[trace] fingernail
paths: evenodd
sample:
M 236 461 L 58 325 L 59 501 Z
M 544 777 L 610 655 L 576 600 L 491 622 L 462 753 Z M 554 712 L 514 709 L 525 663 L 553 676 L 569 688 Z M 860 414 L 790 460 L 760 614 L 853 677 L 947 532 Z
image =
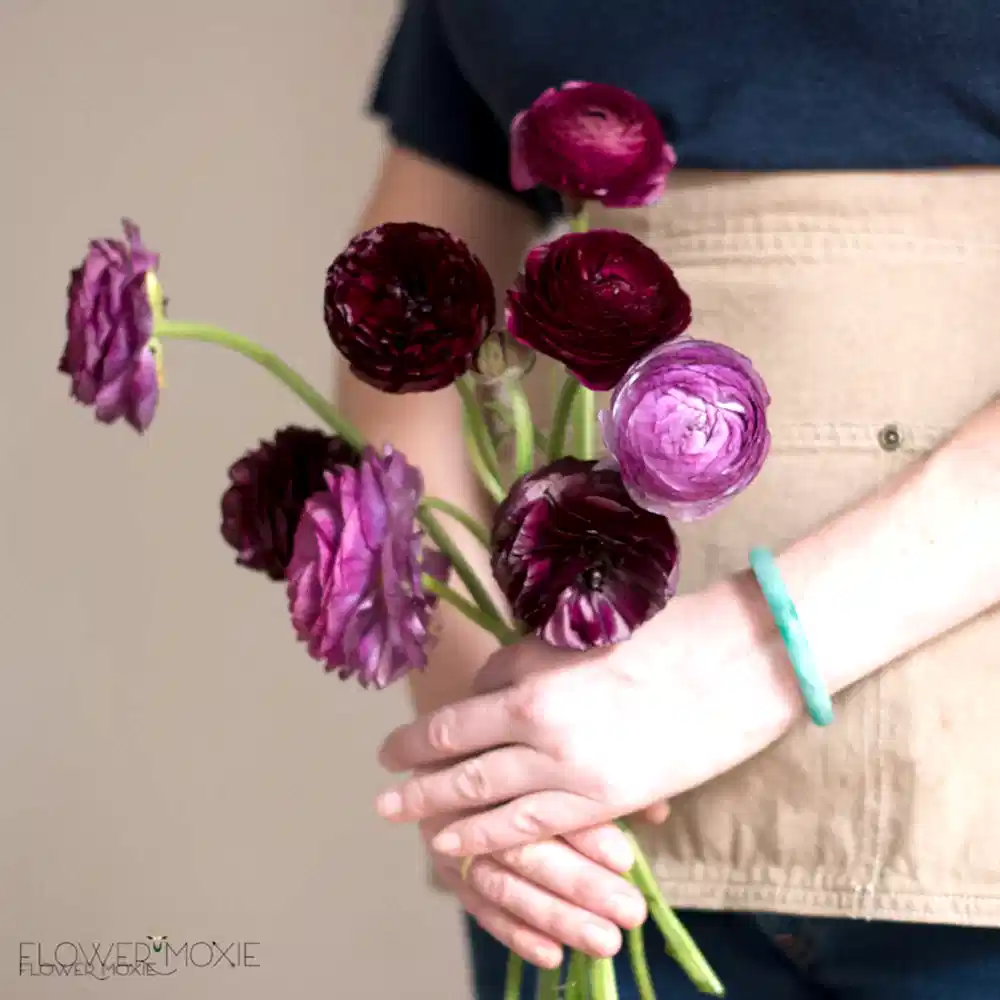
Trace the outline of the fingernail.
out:
M 562 961 L 562 953 L 560 949 L 554 948 L 543 948 L 536 949 L 535 955 L 535 963 L 541 967 L 548 969 L 552 969 L 558 967 Z
M 619 893 L 611 897 L 609 905 L 616 922 L 629 927 L 636 926 L 643 920 L 645 909 L 643 902 L 635 896 L 625 893 Z
M 633 852 L 629 844 L 621 837 L 611 833 L 603 839 L 601 846 L 608 864 L 624 872 L 629 870 L 634 862 Z
M 376 807 L 378 814 L 385 818 L 392 818 L 399 815 L 402 810 L 402 798 L 399 792 L 392 790 L 381 794 L 376 801 Z
M 618 944 L 618 935 L 612 929 L 590 924 L 583 929 L 582 936 L 586 947 L 591 951 L 603 955 L 615 952 Z
M 461 847 L 461 839 L 457 833 L 445 831 L 436 836 L 432 842 L 432 848 L 442 853 L 448 855 L 457 854 Z

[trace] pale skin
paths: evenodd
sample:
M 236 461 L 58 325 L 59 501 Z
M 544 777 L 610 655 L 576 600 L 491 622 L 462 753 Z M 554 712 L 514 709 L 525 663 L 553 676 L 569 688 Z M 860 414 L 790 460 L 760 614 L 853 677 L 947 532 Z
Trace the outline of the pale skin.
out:
M 430 850 L 437 877 L 486 930 L 537 964 L 557 965 L 564 944 L 601 956 L 614 954 L 621 946 L 620 927 L 636 926 L 646 918 L 643 897 L 622 877 L 632 860 L 630 844 L 613 825 L 599 824 L 481 858 L 464 879 L 459 859 Z M 538 220 L 522 204 L 408 151 L 390 150 L 374 192 L 359 224 L 361 230 L 386 221 L 419 221 L 443 228 L 466 241 L 490 271 L 502 303 L 502 292 L 515 278 L 524 253 L 539 230 Z M 487 521 L 492 513 L 465 458 L 459 397 L 454 390 L 392 397 L 363 385 L 343 367 L 338 368 L 338 405 L 371 443 L 390 443 L 422 470 L 428 493 L 447 500 Z M 447 605 L 440 611 L 440 635 L 426 672 L 410 676 L 412 699 L 419 719 L 473 694 L 475 677 L 497 649 L 496 640 Z M 484 582 L 492 581 L 487 555 L 458 528 L 448 525 Z M 420 824 L 425 842 L 457 816 L 443 814 Z M 655 822 L 666 818 L 666 805 L 652 802 L 645 817 Z

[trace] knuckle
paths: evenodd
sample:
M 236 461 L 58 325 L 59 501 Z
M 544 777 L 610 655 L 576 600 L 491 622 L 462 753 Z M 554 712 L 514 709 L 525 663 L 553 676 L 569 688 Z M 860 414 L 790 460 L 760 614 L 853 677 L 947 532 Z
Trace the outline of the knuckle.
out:
M 543 811 L 539 809 L 538 803 L 528 799 L 518 804 L 513 813 L 512 824 L 517 831 L 534 839 L 540 839 L 547 831 L 547 824 Z
M 427 739 L 432 750 L 441 753 L 449 753 L 453 751 L 455 744 L 454 732 L 455 726 L 455 713 L 452 708 L 446 707 L 436 712 L 429 720 L 427 726 Z
M 538 845 L 523 845 L 518 847 L 505 849 L 498 854 L 498 859 L 501 863 L 534 881 L 542 869 L 539 857 Z
M 534 677 L 521 683 L 511 699 L 510 710 L 517 721 L 534 732 L 546 729 L 550 724 L 553 714 L 552 698 L 546 685 Z
M 515 882 L 513 876 L 498 867 L 487 862 L 479 862 L 470 869 L 469 879 L 475 888 L 484 896 L 493 902 L 505 908 L 509 907 L 516 893 Z
M 478 759 L 470 759 L 460 766 L 455 775 L 454 782 L 455 790 L 459 798 L 465 802 L 474 803 L 487 801 L 490 796 L 490 784 Z

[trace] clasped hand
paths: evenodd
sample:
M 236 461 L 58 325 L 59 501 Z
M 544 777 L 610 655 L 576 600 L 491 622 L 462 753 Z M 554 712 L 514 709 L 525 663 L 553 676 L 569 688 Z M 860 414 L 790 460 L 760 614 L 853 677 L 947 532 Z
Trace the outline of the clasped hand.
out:
M 386 819 L 420 822 L 432 831 L 431 848 L 447 858 L 503 857 L 500 852 L 520 851 L 522 861 L 534 849 L 539 878 L 544 867 L 540 845 L 576 835 L 671 798 L 746 760 L 782 733 L 798 713 L 793 687 L 758 649 L 746 649 L 746 635 L 718 631 L 733 614 L 724 599 L 708 595 L 676 599 L 655 627 L 618 646 L 582 654 L 557 650 L 531 638 L 500 651 L 485 666 L 481 684 L 488 692 L 436 711 L 394 731 L 383 744 L 379 759 L 389 771 L 424 771 L 379 796 L 378 810 Z M 540 922 L 526 903 L 519 914 L 527 926 L 547 930 L 551 939 L 602 954 Z M 492 859 L 479 872 L 491 872 Z

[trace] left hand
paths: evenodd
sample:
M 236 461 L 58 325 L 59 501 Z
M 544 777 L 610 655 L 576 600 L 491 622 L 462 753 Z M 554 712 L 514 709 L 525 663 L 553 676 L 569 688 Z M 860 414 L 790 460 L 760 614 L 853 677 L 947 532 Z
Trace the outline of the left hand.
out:
M 487 664 L 491 689 L 509 681 L 510 687 L 454 704 L 397 729 L 385 741 L 379 758 L 392 772 L 434 767 L 435 773 L 413 778 L 379 796 L 378 810 L 386 819 L 417 821 L 466 814 L 437 833 L 432 846 L 441 853 L 457 857 L 489 854 L 591 827 L 640 810 L 699 785 L 754 755 L 783 733 L 801 711 L 793 672 L 751 586 L 739 579 L 700 594 L 675 598 L 664 612 L 621 645 L 582 653 L 555 649 L 533 638 L 498 651 Z

